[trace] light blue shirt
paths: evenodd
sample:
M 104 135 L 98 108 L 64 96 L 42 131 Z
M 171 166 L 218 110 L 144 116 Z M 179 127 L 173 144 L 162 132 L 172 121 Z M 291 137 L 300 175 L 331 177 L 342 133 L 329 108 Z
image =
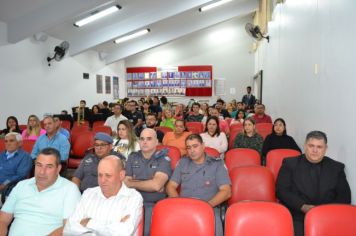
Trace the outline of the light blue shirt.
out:
M 68 218 L 74 211 L 76 206 L 79 201 L 81 196 L 77 186 L 68 180 L 59 176 L 54 184 L 47 188 L 39 192 L 35 182 L 35 178 L 33 178 L 19 182 L 13 190 L 3 206 L 1 211 L 14 215 L 14 220 L 10 228 L 9 236 L 17 236 L 21 235 L 32 236 L 42 236 L 47 235 L 59 227 L 63 226 L 63 220 Z
M 60 153 L 61 157 L 61 161 L 65 161 L 68 159 L 69 155 L 70 148 L 70 144 L 68 140 L 64 135 L 59 132 L 57 132 L 50 140 L 47 135 L 48 134 L 44 134 L 39 137 L 36 142 L 31 153 L 32 159 L 36 159 L 40 151 L 45 148 L 50 147 L 57 149 Z

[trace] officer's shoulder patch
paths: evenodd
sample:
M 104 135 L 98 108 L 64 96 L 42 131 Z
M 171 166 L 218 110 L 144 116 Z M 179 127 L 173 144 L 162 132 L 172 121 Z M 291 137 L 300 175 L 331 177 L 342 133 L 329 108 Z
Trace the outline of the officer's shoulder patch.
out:
M 165 156 L 165 158 L 164 156 L 165 160 L 166 160 L 170 162 L 171 160 L 169 156 Z

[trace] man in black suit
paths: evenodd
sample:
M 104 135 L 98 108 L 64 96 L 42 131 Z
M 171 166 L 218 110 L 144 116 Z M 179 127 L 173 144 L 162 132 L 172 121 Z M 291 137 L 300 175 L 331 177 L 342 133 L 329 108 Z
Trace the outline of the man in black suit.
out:
M 287 158 L 284 160 L 278 176 L 276 189 L 278 197 L 282 204 L 288 207 L 293 217 L 295 236 L 300 236 L 304 235 L 304 217 L 307 212 L 315 206 L 330 203 L 342 203 L 351 204 L 351 191 L 344 172 L 344 164 L 331 159 L 325 155 L 327 148 L 327 139 L 326 134 L 320 131 L 312 131 L 307 135 L 304 147 L 306 153 L 294 158 Z
M 244 103 L 246 108 L 246 110 L 253 110 L 254 108 L 255 102 L 256 104 L 256 99 L 254 95 L 251 92 L 251 86 L 249 86 L 245 89 L 247 90 L 247 94 L 244 95 L 242 99 L 242 103 Z

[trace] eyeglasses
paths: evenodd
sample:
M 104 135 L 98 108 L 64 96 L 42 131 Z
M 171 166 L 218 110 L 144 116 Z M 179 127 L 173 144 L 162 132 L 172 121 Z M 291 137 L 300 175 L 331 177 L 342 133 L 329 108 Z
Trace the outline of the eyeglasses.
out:
M 99 148 L 97 149 L 102 148 L 106 146 L 110 144 L 94 144 L 94 146 L 93 144 L 94 148 Z

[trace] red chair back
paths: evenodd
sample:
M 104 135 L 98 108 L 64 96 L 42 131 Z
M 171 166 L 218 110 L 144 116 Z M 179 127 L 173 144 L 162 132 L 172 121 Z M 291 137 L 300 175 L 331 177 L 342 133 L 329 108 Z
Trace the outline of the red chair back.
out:
M 232 122 L 233 118 L 227 118 L 225 119 L 229 126 L 230 126 L 231 122 Z
M 77 126 L 81 127 L 79 126 L 85 126 L 89 127 L 89 121 L 86 120 L 82 121 L 83 122 L 79 125 L 78 124 L 77 120 L 76 122 L 75 120 L 72 128 L 72 129 L 76 126 Z
M 25 124 L 20 124 L 19 127 L 20 130 L 23 131 L 26 129 L 27 129 L 27 125 Z
M 270 169 L 273 175 L 275 180 L 277 179 L 280 168 L 284 159 L 288 157 L 296 157 L 302 154 L 299 151 L 291 149 L 274 149 L 276 150 L 272 150 L 267 153 L 266 162 L 266 167 Z
M 67 129 L 69 132 L 71 129 L 71 122 L 67 120 L 62 120 L 61 123 L 61 127 Z
M 72 144 L 72 148 L 71 157 L 82 159 L 84 156 L 86 151 L 93 146 L 94 142 L 94 138 L 95 134 L 96 133 L 88 131 L 80 134 Z
M 205 147 L 205 153 L 206 153 L 210 156 L 216 158 L 220 158 L 220 153 L 214 148 L 209 147 Z
M 313 208 L 306 214 L 305 221 L 305 236 L 356 236 L 356 226 L 355 222 L 356 216 L 356 206 L 351 205 L 333 204 L 326 205 L 321 205 Z
M 231 170 L 229 173 L 232 184 L 232 196 L 228 201 L 228 205 L 238 202 L 246 200 L 259 201 L 269 201 L 274 202 L 276 201 L 275 192 L 275 184 L 272 173 L 266 167 L 258 166 L 246 166 L 244 167 L 237 167 Z
M 214 213 L 212 207 L 206 202 L 201 200 L 189 198 L 168 198 L 160 201 L 154 206 L 152 215 L 151 228 L 151 236 L 160 236 L 164 235 L 168 236 L 214 236 Z
M 180 152 L 180 151 L 177 147 L 165 145 L 158 145 L 156 149 L 159 150 L 161 150 L 165 148 L 168 148 L 168 155 L 171 160 L 171 166 L 172 170 L 174 170 L 181 157 Z
M 194 134 L 198 134 L 203 133 L 204 129 L 204 127 L 202 123 L 200 122 L 186 122 L 186 126 L 187 130 Z
M 106 121 L 97 120 L 99 121 L 94 121 L 93 124 L 93 128 L 95 128 L 97 126 L 104 126 L 105 122 Z
M 4 139 L 0 139 L 0 152 L 4 151 L 5 149 L 5 140 Z
M 229 143 L 228 146 L 229 144 L 229 149 L 232 149 L 233 147 L 234 141 L 238 133 L 242 132 L 242 127 L 241 125 L 241 129 L 237 128 L 231 129 L 231 126 L 230 129 Z
M 36 141 L 34 140 L 23 140 L 22 149 L 28 153 L 31 154 L 33 147 Z
M 162 133 L 166 134 L 167 132 L 171 132 L 174 130 L 172 128 L 163 126 L 158 126 L 160 127 L 156 127 L 156 130 L 160 130 Z
M 92 131 L 96 133 L 99 132 L 103 132 L 111 136 L 112 135 L 112 131 L 111 127 L 107 126 L 96 126 L 92 128 Z
M 268 236 L 294 236 L 292 218 L 287 208 L 277 203 L 267 202 L 239 202 L 232 205 L 227 209 L 225 221 L 225 236 L 245 235 L 252 236 L 261 236 L 259 235 Z
M 256 128 L 257 132 L 261 135 L 263 139 L 265 139 L 267 135 L 271 134 L 272 132 L 273 124 L 271 123 L 258 123 L 257 125 L 256 123 Z
M 230 127 L 230 132 L 234 130 L 242 131 L 243 129 L 243 124 L 241 123 L 234 123 L 236 124 L 232 124 Z
M 228 171 L 229 171 L 236 167 L 249 166 L 253 165 L 256 166 L 260 166 L 261 164 L 261 159 L 259 154 L 256 150 L 244 148 L 235 148 L 230 150 L 225 153 L 225 161 Z

